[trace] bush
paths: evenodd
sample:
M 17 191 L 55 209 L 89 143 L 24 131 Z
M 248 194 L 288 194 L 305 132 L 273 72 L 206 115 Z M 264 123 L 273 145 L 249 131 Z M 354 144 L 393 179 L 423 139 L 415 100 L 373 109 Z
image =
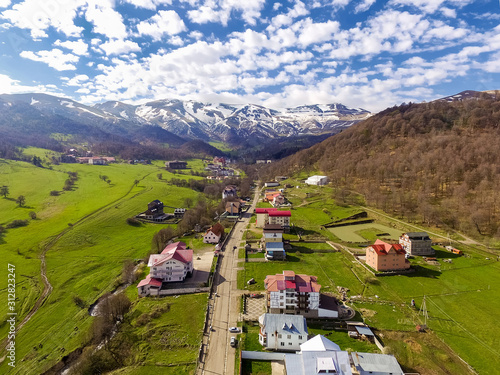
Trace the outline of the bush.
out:
M 366 283 L 374 285 L 379 285 L 380 283 L 380 281 L 375 277 L 368 276 L 364 278 L 365 283 Z
M 126 219 L 127 224 L 133 226 L 137 226 L 135 227 L 141 226 L 142 223 L 137 219 L 134 217 L 130 217 Z
M 136 325 L 139 326 L 143 326 L 149 323 L 151 319 L 150 315 L 147 313 L 142 313 L 136 320 Z
M 54 190 L 50 192 L 50 195 L 53 196 L 59 196 L 60 194 L 60 192 L 56 190 Z
M 34 211 L 30 211 L 29 214 L 30 218 L 33 220 L 35 220 L 37 217 L 36 213 Z
M 82 309 L 86 308 L 86 304 L 84 300 L 80 297 L 75 295 L 74 297 L 73 295 L 73 302 L 74 302 L 76 306 L 80 307 Z
M 19 227 L 26 226 L 30 223 L 29 222 L 28 220 L 15 220 L 10 223 L 6 225 L 6 228 L 11 229 L 9 228 L 14 228 Z

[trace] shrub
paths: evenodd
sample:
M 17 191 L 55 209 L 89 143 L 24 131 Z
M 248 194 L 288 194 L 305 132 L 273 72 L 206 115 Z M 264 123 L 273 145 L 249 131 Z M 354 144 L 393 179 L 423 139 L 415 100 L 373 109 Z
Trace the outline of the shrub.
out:
M 141 226 L 141 222 L 137 219 L 134 217 L 130 217 L 126 219 L 127 224 L 133 226 Z
M 73 295 L 73 302 L 74 302 L 76 306 L 80 307 L 82 309 L 86 308 L 86 304 L 84 300 L 80 297 L 75 295 L 74 297 Z
M 149 323 L 151 319 L 150 315 L 147 313 L 142 313 L 136 320 L 136 324 L 137 326 L 141 326 L 145 325 Z
M 13 220 L 12 222 L 6 225 L 6 228 L 10 229 L 11 228 L 15 228 L 19 227 L 26 226 L 30 223 L 29 222 L 28 220 Z
M 375 277 L 368 276 L 364 279 L 365 283 L 366 283 L 374 285 L 379 285 L 380 283 L 380 281 Z
M 30 211 L 29 214 L 30 218 L 33 220 L 35 220 L 37 217 L 36 213 L 34 211 Z
M 56 190 L 54 190 L 50 192 L 50 195 L 53 196 L 59 196 L 60 194 L 60 192 Z

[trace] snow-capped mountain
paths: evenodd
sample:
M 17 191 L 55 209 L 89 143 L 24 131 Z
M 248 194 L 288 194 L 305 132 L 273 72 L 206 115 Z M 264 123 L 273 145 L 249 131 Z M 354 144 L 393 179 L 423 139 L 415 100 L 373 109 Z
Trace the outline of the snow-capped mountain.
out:
M 349 108 L 341 104 L 313 105 L 281 109 L 272 109 L 253 104 L 241 105 L 232 105 L 220 103 L 204 103 L 193 101 L 169 100 L 160 100 L 150 102 L 137 106 L 132 106 L 117 102 L 109 102 L 94 106 L 106 113 L 130 121 L 134 121 L 144 124 L 155 124 L 173 133 L 183 137 L 230 141 L 237 139 L 252 137 L 263 138 L 274 138 L 282 136 L 292 136 L 327 133 L 334 133 L 357 122 L 370 116 L 371 112 L 361 109 Z
M 29 123 L 30 119 L 37 118 L 42 126 L 36 129 L 51 128 L 50 133 L 57 133 L 59 119 L 66 125 L 60 132 L 66 134 L 71 126 L 96 130 L 111 135 L 116 135 L 130 139 L 139 137 L 144 140 L 144 135 L 153 140 L 159 137 L 158 141 L 163 142 L 168 139 L 178 144 L 188 139 L 200 139 L 205 141 L 218 140 L 239 144 L 248 140 L 255 141 L 280 137 L 325 134 L 332 134 L 372 115 L 367 110 L 350 108 L 340 104 L 318 105 L 309 105 L 292 108 L 272 109 L 253 104 L 241 105 L 233 105 L 221 103 L 204 103 L 195 101 L 171 100 L 158 100 L 139 105 L 132 105 L 116 101 L 111 101 L 91 106 L 85 105 L 70 99 L 43 94 L 16 94 L 14 95 L 0 95 L 0 105 L 8 106 L 18 119 L 28 116 L 25 122 Z M 6 118 L 5 126 L 9 126 Z M 89 132 L 83 130 L 78 133 Z

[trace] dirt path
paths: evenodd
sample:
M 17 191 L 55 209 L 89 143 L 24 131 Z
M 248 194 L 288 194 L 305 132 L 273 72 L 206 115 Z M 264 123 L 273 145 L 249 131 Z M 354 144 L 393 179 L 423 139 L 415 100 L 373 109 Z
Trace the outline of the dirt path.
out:
M 136 184 L 132 184 L 131 188 L 121 197 L 103 206 L 79 219 L 70 227 L 66 228 L 44 246 L 40 255 L 41 265 L 40 275 L 44 286 L 42 293 L 26 316 L 23 319 L 16 327 L 16 334 L 26 325 L 44 303 L 52 292 L 53 288 L 47 277 L 46 260 L 46 253 L 67 233 L 71 230 L 80 225 L 92 217 L 110 208 L 126 198 L 131 192 Z M 0 350 L 4 350 L 7 344 L 7 338 L 6 338 L 0 342 Z M 128 199 L 131 199 L 148 191 L 148 189 L 144 189 Z M 141 178 L 139 181 L 141 181 L 154 172 L 150 172 Z M 1 362 L 5 358 L 0 358 Z

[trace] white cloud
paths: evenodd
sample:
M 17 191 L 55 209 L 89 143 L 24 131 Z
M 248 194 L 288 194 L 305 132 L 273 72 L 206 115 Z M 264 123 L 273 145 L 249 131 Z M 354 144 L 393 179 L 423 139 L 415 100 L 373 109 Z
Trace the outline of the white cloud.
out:
M 302 1 L 298 0 L 295 3 L 293 8 L 289 9 L 286 14 L 280 14 L 274 17 L 271 22 L 271 27 L 270 25 L 269 30 L 277 29 L 283 26 L 287 26 L 292 24 L 293 20 L 299 17 L 309 14 L 309 12 L 306 8 L 305 4 Z
M 43 86 L 30 86 L 22 85 L 19 80 L 15 80 L 7 75 L 0 74 L 0 93 L 4 94 L 8 94 L 28 92 L 45 92 L 48 90 Z
M 79 55 L 84 55 L 82 56 L 88 55 L 88 45 L 83 40 L 73 41 L 66 41 L 62 42 L 59 40 L 54 41 L 54 45 L 66 48 L 72 51 L 74 54 Z
M 11 1 L 12 0 L 0 0 L 0 8 L 6 8 L 10 5 Z
M 137 27 L 139 34 L 143 36 L 147 35 L 152 37 L 155 42 L 161 40 L 163 35 L 175 35 L 187 30 L 183 21 L 176 12 L 171 10 L 165 11 L 162 10 L 148 20 L 139 23 Z
M 12 6 L 12 9 L 3 11 L 0 17 L 9 21 L 15 26 L 20 28 L 29 30 L 33 39 L 44 38 L 48 36 L 46 32 L 49 27 L 53 27 L 67 36 L 79 36 L 83 28 L 75 25 L 73 21 L 77 14 L 77 10 L 85 4 L 85 0 L 54 0 L 50 1 L 26 0 Z
M 295 24 L 292 29 L 299 31 L 298 41 L 302 47 L 306 47 L 311 44 L 315 44 L 330 40 L 335 32 L 336 33 L 339 29 L 340 24 L 336 21 L 329 21 L 322 23 L 315 23 L 309 18 L 301 22 Z
M 131 52 L 137 51 L 141 51 L 141 49 L 137 43 L 129 40 L 114 39 L 101 44 L 99 48 L 103 50 L 108 56 L 112 55 L 116 55 L 127 54 Z
M 437 11 L 442 9 L 444 4 L 448 3 L 449 5 L 461 8 L 473 2 L 473 0 L 392 0 L 387 4 L 390 6 L 408 6 L 415 7 L 426 13 L 433 13 Z
M 56 48 L 49 51 L 47 50 L 43 50 L 38 52 L 26 51 L 22 51 L 20 54 L 21 57 L 29 59 L 35 61 L 43 62 L 55 69 L 59 71 L 70 70 L 76 70 L 75 64 L 79 61 L 79 57 L 75 55 L 71 54 L 64 54 L 61 50 Z
M 124 0 L 125 3 L 128 3 L 133 5 L 138 8 L 143 8 L 152 10 L 156 10 L 157 6 L 162 5 L 170 5 L 172 4 L 172 0 Z
M 114 0 L 89 0 L 87 6 L 85 13 L 85 17 L 87 21 L 93 24 L 93 32 L 104 35 L 109 38 L 123 39 L 127 37 L 127 32 L 126 27 L 124 24 L 122 15 L 113 9 L 114 4 Z
M 450 8 L 444 7 L 440 9 L 441 13 L 446 17 L 451 18 L 456 18 L 457 16 L 456 10 Z
M 83 74 L 79 74 L 70 79 L 67 79 L 66 85 L 71 86 L 82 86 L 84 83 L 89 81 L 89 77 L 87 75 Z
M 172 37 L 168 39 L 168 43 L 175 46 L 183 46 L 185 44 L 183 39 L 181 37 L 177 36 L 172 36 Z
M 265 0 L 205 0 L 203 4 L 194 9 L 187 12 L 189 18 L 192 22 L 202 24 L 211 22 L 214 23 L 220 23 L 226 27 L 233 12 L 238 12 L 243 20 L 250 25 L 255 25 L 257 20 L 261 15 L 261 11 L 265 5 Z
M 368 10 L 376 1 L 377 0 L 363 0 L 358 4 L 356 5 L 355 10 L 356 13 L 364 12 Z

